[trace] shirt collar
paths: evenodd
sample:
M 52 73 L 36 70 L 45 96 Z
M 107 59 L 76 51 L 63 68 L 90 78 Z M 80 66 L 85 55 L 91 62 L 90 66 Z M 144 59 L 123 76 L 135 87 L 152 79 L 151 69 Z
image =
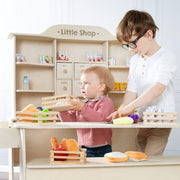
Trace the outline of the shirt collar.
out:
M 82 100 L 86 103 L 87 102 L 93 102 L 98 101 L 104 97 L 106 96 L 99 96 L 101 97 L 90 99 L 86 99 Z

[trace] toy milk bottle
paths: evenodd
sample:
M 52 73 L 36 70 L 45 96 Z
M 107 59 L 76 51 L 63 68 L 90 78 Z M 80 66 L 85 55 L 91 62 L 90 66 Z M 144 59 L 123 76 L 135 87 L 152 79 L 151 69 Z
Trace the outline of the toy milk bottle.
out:
M 28 76 L 24 76 L 23 83 L 23 89 L 25 90 L 29 90 L 29 83 Z

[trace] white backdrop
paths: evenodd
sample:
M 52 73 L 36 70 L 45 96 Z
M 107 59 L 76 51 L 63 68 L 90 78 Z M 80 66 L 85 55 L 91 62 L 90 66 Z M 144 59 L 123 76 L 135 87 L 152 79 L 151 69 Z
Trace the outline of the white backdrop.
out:
M 131 9 L 135 9 L 144 10 L 150 13 L 153 17 L 160 30 L 157 34 L 157 40 L 161 45 L 175 53 L 177 57 L 177 61 L 180 67 L 180 61 L 178 61 L 178 57 L 180 50 L 179 41 L 180 43 L 180 38 L 178 32 L 180 28 L 180 23 L 178 19 L 180 15 L 179 6 L 180 8 L 180 1 L 178 0 L 119 0 L 46 0 L 0 0 L 0 55 L 2 64 L 0 66 L 0 100 L 1 98 L 0 107 L 0 121 L 8 121 L 11 116 L 11 106 L 12 70 L 12 60 L 10 54 L 11 50 L 10 42 L 7 38 L 10 32 L 19 33 L 39 34 L 51 26 L 59 24 L 91 25 L 103 27 L 108 30 L 114 35 L 115 35 L 116 28 L 119 22 L 127 11 Z M 180 129 L 174 129 L 171 134 L 169 142 L 165 152 L 166 155 L 180 155 Z M 180 112 L 178 108 L 180 104 L 180 71 L 176 81 L 176 95 L 177 111 Z M 7 149 L 0 149 L 0 165 L 7 165 Z

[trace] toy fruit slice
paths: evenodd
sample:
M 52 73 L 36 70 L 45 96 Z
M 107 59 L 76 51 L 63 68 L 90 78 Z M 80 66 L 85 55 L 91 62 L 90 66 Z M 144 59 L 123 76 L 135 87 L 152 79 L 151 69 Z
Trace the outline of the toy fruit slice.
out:
M 130 125 L 135 121 L 130 117 L 121 117 L 123 118 L 118 118 L 113 120 L 113 124 L 120 125 Z
M 118 162 L 126 162 L 128 160 L 128 156 L 125 154 L 121 152 L 112 152 L 110 153 L 106 153 L 104 156 L 105 159 L 110 162 L 115 162 L 113 163 Z

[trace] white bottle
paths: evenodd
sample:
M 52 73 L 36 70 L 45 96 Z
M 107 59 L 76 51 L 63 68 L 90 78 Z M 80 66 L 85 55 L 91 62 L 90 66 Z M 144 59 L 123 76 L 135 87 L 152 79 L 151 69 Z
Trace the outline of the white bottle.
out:
M 25 90 L 29 90 L 29 83 L 28 76 L 24 76 L 23 83 L 23 89 Z

